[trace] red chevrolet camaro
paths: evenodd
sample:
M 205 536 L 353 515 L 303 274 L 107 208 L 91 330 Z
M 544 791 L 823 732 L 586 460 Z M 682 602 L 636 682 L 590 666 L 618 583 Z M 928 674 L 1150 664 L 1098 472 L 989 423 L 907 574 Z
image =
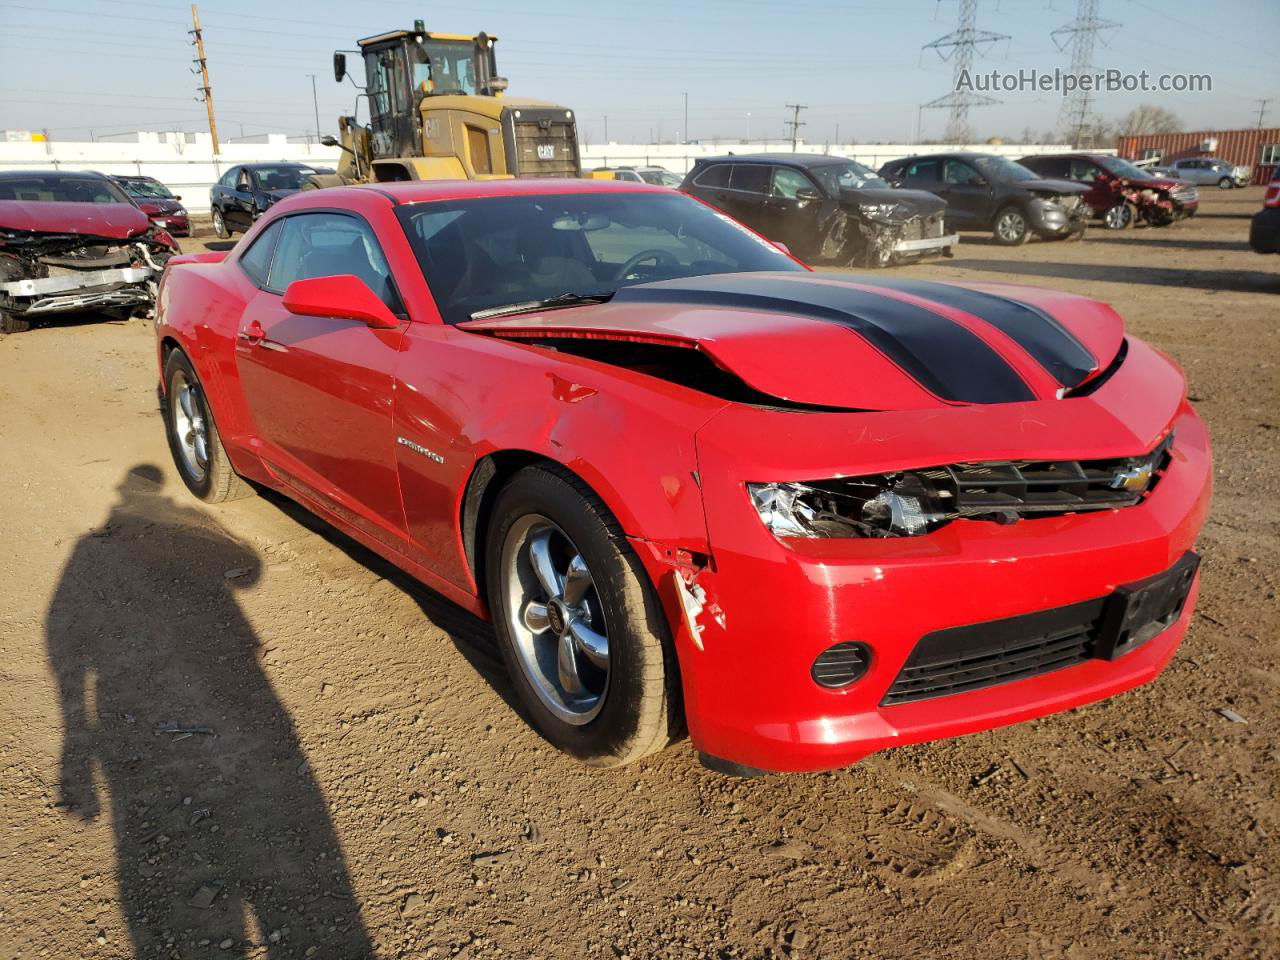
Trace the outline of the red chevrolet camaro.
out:
M 839 768 L 886 747 L 980 731 L 1092 702 L 1154 679 L 1184 636 L 1198 587 L 1195 544 L 1210 498 L 1210 444 L 1176 365 L 1125 331 L 1107 305 L 1055 291 L 994 284 L 955 286 L 908 279 L 814 273 L 735 221 L 687 196 L 635 183 L 539 180 L 384 184 L 300 193 L 273 206 L 231 252 L 174 257 L 161 284 L 157 329 L 168 437 L 179 472 L 195 496 L 217 502 L 249 491 L 246 479 L 284 492 L 458 604 L 492 620 L 515 687 L 547 740 L 587 762 L 608 766 L 640 758 L 687 732 L 709 766 L 738 773 Z

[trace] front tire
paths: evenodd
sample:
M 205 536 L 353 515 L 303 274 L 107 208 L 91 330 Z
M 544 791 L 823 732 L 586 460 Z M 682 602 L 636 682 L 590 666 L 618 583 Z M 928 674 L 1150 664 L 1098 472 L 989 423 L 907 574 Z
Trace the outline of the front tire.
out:
M 236 474 L 222 444 L 203 388 L 187 356 L 179 349 L 174 349 L 166 360 L 164 374 L 165 386 L 163 410 L 167 437 L 176 468 L 184 483 L 193 495 L 209 504 L 242 498 L 254 492 L 250 485 Z
M 656 592 L 618 524 L 602 501 L 576 477 L 554 466 L 530 466 L 517 473 L 498 494 L 490 518 L 485 549 L 487 595 L 499 645 L 513 683 L 536 729 L 553 745 L 588 764 L 605 767 L 620 766 L 661 750 L 680 732 L 679 681 L 669 628 Z
M 996 241 L 1002 245 L 1013 246 L 1024 244 L 1029 239 L 1030 229 L 1026 216 L 1016 205 L 1010 205 L 1001 209 L 997 214 L 994 221 L 993 234 Z
M 1218 182 L 1218 188 L 1221 190 L 1230 190 L 1234 188 L 1234 183 L 1232 179 L 1228 177 L 1222 177 Z
M 1103 222 L 1105 227 L 1110 230 L 1122 230 L 1131 226 L 1134 220 L 1134 210 L 1128 203 L 1118 203 L 1106 210 L 1103 215 Z
M 226 225 L 224 217 L 220 209 L 215 205 L 212 210 L 212 223 L 214 231 L 217 237 L 221 239 L 227 239 L 231 237 L 231 232 Z

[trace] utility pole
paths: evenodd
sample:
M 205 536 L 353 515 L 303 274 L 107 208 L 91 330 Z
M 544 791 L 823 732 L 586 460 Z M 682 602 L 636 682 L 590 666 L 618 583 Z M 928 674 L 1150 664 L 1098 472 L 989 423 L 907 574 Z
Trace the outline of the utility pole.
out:
M 1262 129 L 1266 111 L 1266 105 L 1274 98 L 1258 98 L 1259 108 L 1257 126 L 1258 129 Z
M 952 60 L 954 65 L 952 93 L 921 105 L 924 108 L 946 108 L 950 110 L 946 139 L 954 142 L 968 138 L 967 118 L 970 107 L 997 104 L 999 100 L 969 91 L 959 91 L 961 79 L 970 76 L 975 53 L 980 46 L 993 44 L 1002 40 L 1010 40 L 1009 36 L 976 28 L 977 0 L 960 0 L 957 29 L 924 46 L 923 50 L 935 50 L 943 61 Z
M 193 42 L 197 49 L 198 57 L 196 61 L 199 65 L 199 72 L 201 79 L 200 91 L 203 96 L 195 98 L 199 101 L 202 99 L 206 106 L 214 156 L 220 154 L 220 146 L 217 131 L 213 101 L 201 28 L 196 4 L 191 4 L 193 28 L 189 33 L 195 37 Z
M 800 110 L 807 109 L 807 105 L 790 104 L 786 104 L 785 107 L 793 111 L 793 119 L 789 121 L 785 121 L 785 124 L 791 128 L 791 136 L 792 153 L 797 152 L 798 144 L 798 136 L 799 128 L 807 124 L 804 122 L 799 121 Z
M 1074 20 L 1052 31 L 1050 37 L 1061 52 L 1071 47 L 1070 73 L 1077 77 L 1091 72 L 1095 42 L 1101 31 L 1120 27 L 1118 22 L 1100 19 L 1097 15 L 1100 0 L 1078 0 L 1077 16 Z M 1085 130 L 1088 125 L 1092 100 L 1091 92 L 1077 86 L 1063 102 L 1059 116 L 1059 128 L 1069 133 L 1074 146 L 1081 146 Z
M 687 143 L 690 141 L 688 121 L 688 92 L 683 92 L 684 102 L 684 142 Z
M 315 129 L 317 144 L 321 135 L 318 108 L 318 99 L 316 89 L 316 74 L 309 74 L 313 91 L 313 105 L 315 113 Z

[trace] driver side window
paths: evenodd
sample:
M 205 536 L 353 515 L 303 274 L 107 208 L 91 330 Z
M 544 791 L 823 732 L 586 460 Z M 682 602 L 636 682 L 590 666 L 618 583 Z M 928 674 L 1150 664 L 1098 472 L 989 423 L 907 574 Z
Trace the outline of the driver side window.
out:
M 773 179 L 771 195 L 775 197 L 789 199 L 796 199 L 800 190 L 806 190 L 816 191 L 816 187 L 811 180 L 801 172 L 790 168 L 776 167 L 773 170 Z
M 280 294 L 295 280 L 352 274 L 360 279 L 396 314 L 404 311 L 392 279 L 389 267 L 369 227 L 356 217 L 330 213 L 311 213 L 291 216 L 285 219 L 280 238 L 271 263 L 267 289 Z
M 955 160 L 949 159 L 945 161 L 943 178 L 945 183 L 952 185 L 982 185 L 985 181 L 973 168 L 966 163 Z
M 1070 170 L 1070 178 L 1077 181 L 1086 182 L 1094 182 L 1098 177 L 1100 172 L 1095 165 L 1086 161 L 1081 161 L 1077 160 L 1072 162 Z

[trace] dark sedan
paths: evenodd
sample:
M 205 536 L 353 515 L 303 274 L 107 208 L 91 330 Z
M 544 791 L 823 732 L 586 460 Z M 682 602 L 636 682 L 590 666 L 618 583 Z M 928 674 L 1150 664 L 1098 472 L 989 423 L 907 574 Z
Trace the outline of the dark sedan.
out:
M 215 233 L 222 238 L 230 237 L 234 232 L 246 232 L 261 214 L 279 199 L 299 191 L 311 177 L 323 171 L 305 164 L 282 162 L 278 163 L 255 163 L 239 165 L 228 170 L 213 186 L 210 194 L 212 222 Z
M 1250 233 L 1250 244 L 1255 253 L 1272 254 L 1280 253 L 1280 175 L 1268 185 L 1264 200 L 1264 206 L 1252 219 Z
M 113 176 L 113 180 L 119 184 L 154 224 L 175 236 L 190 236 L 191 226 L 188 212 L 181 204 L 181 196 L 176 196 L 162 183 L 154 178 L 145 176 Z
M 807 262 L 878 267 L 931 255 L 949 255 L 958 238 L 944 233 L 944 201 L 922 190 L 894 190 L 872 170 L 851 160 L 831 156 L 772 153 L 767 154 L 713 157 L 698 160 L 679 189 L 727 213 Z
M 1083 235 L 1090 212 L 1083 199 L 1088 187 L 1067 180 L 1043 179 L 1030 170 L 1000 155 L 959 152 L 923 155 L 892 161 L 881 167 L 881 175 L 891 183 L 932 192 L 945 199 L 947 227 L 967 231 L 992 232 L 997 242 L 1007 245 L 1023 244 L 1033 234 L 1044 239 L 1074 239 Z

